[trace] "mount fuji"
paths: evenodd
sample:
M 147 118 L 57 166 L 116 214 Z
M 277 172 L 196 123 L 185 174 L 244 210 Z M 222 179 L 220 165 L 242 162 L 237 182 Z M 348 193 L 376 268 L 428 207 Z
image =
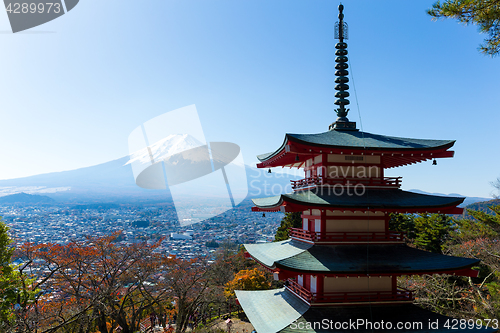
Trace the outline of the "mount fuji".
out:
M 17 193 L 42 194 L 62 203 L 128 202 L 170 202 L 172 198 L 169 189 L 164 190 L 144 189 L 136 185 L 132 167 L 132 163 L 150 163 L 151 159 L 156 161 L 205 145 L 194 138 L 187 135 L 171 135 L 133 154 L 114 160 L 93 166 L 67 171 L 50 173 L 15 179 L 0 180 L 0 197 Z M 295 180 L 304 177 L 302 176 L 279 172 L 268 173 L 267 170 L 253 168 L 243 164 L 236 165 L 245 169 L 247 177 L 248 197 L 269 196 L 291 191 L 290 184 L 291 179 Z M 221 163 L 225 157 L 211 151 L 213 164 Z M 210 199 L 211 194 L 208 188 L 206 195 Z M 266 185 L 269 191 L 261 191 Z M 189 192 L 184 195 L 189 197 Z

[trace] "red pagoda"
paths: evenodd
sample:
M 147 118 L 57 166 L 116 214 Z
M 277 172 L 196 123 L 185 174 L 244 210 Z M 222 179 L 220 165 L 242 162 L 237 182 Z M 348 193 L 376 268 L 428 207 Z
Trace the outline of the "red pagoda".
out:
M 343 6 L 339 5 L 339 20 L 335 27 L 336 38 L 340 40 L 336 45 L 336 90 L 337 120 L 329 126 L 329 131 L 317 134 L 286 134 L 283 144 L 274 152 L 259 156 L 258 168 L 285 167 L 305 168 L 305 179 L 292 181 L 293 193 L 265 198 L 254 199 L 253 211 L 266 212 L 302 212 L 303 228 L 292 229 L 288 240 L 274 243 L 245 245 L 246 250 L 251 257 L 265 268 L 273 272 L 276 279 L 285 281 L 285 288 L 263 291 L 236 291 L 238 301 L 258 333 L 293 332 L 364 332 L 381 331 L 420 332 L 495 331 L 480 326 L 452 329 L 453 319 L 420 308 L 412 304 L 412 292 L 398 287 L 397 278 L 402 275 L 447 274 L 476 277 L 478 272 L 472 269 L 480 260 L 448 256 L 424 251 L 406 246 L 403 233 L 389 230 L 389 213 L 427 213 L 460 214 L 463 210 L 457 207 L 465 198 L 417 194 L 401 190 L 401 177 L 385 177 L 383 170 L 429 160 L 452 157 L 455 153 L 450 150 L 455 141 L 414 139 L 385 136 L 359 131 L 355 123 L 348 120 L 348 80 L 347 45 L 344 41 L 347 37 L 347 26 L 343 19 Z

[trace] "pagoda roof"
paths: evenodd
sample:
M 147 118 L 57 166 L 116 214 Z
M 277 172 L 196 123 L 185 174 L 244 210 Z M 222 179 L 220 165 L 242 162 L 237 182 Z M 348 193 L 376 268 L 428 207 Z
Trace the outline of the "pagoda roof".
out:
M 379 153 L 423 153 L 419 156 L 398 157 L 397 155 L 395 160 L 388 157 L 386 163 L 386 167 L 392 167 L 414 163 L 433 158 L 444 157 L 452 157 L 454 152 L 445 152 L 454 145 L 455 140 L 439 140 L 407 138 L 387 136 L 358 131 L 331 130 L 326 132 L 315 134 L 295 134 L 287 133 L 283 143 L 276 151 L 269 153 L 256 156 L 261 162 L 257 167 L 280 166 L 290 165 L 293 166 L 298 166 L 295 160 L 295 156 L 310 153 L 312 148 L 322 149 L 323 152 L 331 151 L 331 153 L 350 152 L 355 152 L 357 151 L 366 153 L 367 151 Z M 435 155 L 425 153 L 435 152 Z M 289 155 L 287 159 L 285 155 Z
M 282 205 L 286 212 L 301 211 L 312 208 L 320 208 L 346 210 L 379 210 L 405 212 L 437 212 L 453 214 L 460 213 L 464 210 L 456 207 L 463 202 L 466 198 L 422 194 L 405 191 L 398 189 L 387 189 L 365 188 L 361 195 L 357 195 L 352 187 L 351 189 L 344 188 L 338 189 L 334 187 L 318 187 L 318 188 L 295 192 L 290 194 L 283 194 L 271 197 L 252 199 L 253 203 L 257 206 L 252 209 L 255 211 L 278 211 Z
M 253 244 L 245 245 L 247 252 L 256 260 L 270 269 L 282 269 L 286 271 L 346 275 L 368 274 L 373 275 L 392 275 L 446 273 L 464 272 L 464 275 L 472 275 L 471 267 L 478 264 L 481 260 L 458 257 L 454 257 L 425 251 L 409 247 L 403 244 L 372 245 L 368 244 L 350 245 L 314 245 L 295 240 L 288 240 L 284 241 L 262 244 Z
M 457 327 L 453 330 L 444 327 L 445 322 L 452 323 L 451 318 L 421 308 L 412 304 L 386 305 L 378 305 L 370 304 L 359 306 L 310 307 L 298 297 L 286 288 L 261 291 L 235 291 L 238 301 L 257 332 L 276 333 L 294 333 L 298 332 L 307 333 L 322 333 L 357 332 L 361 333 L 374 331 L 369 327 L 362 325 L 353 329 L 335 329 L 335 323 L 347 323 L 362 319 L 374 323 L 386 323 L 390 322 L 392 327 L 396 327 L 398 322 L 407 323 L 422 323 L 423 327 L 419 328 L 401 330 L 393 329 L 384 329 L 379 331 L 388 332 L 434 332 L 438 333 L 447 332 L 495 332 L 496 329 L 480 327 L 461 329 Z M 429 322 L 438 322 L 438 327 L 431 329 L 427 326 Z M 332 324 L 325 327 L 325 319 Z
M 269 290 L 255 292 L 235 290 L 236 297 L 255 329 L 259 332 L 267 332 L 265 333 L 277 332 L 289 326 L 289 324 L 300 318 L 309 308 L 309 305 L 285 288 Z
M 396 150 L 431 149 L 449 147 L 453 146 L 456 140 L 443 140 L 421 139 L 394 137 L 358 131 L 350 131 L 332 130 L 326 132 L 315 134 L 287 134 L 288 138 L 294 141 L 313 145 L 332 146 L 346 148 L 365 148 L 372 150 Z

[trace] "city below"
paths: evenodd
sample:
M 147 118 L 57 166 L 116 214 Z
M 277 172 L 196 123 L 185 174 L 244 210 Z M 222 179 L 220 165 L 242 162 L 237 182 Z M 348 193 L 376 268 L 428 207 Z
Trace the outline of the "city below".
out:
M 156 250 L 183 259 L 190 259 L 200 257 L 209 259 L 219 245 L 233 247 L 242 244 L 272 241 L 282 218 L 282 213 L 261 214 L 251 211 L 251 202 L 248 200 L 231 210 L 202 222 L 180 227 L 173 204 L 119 204 L 63 205 L 20 205 L 16 204 L 0 206 L 0 215 L 10 228 L 11 236 L 18 247 L 27 242 L 38 244 L 47 243 L 65 244 L 72 241 L 79 241 L 91 237 L 105 237 L 117 232 L 121 233 L 117 239 L 123 245 L 146 241 L 150 243 L 161 240 L 161 245 Z

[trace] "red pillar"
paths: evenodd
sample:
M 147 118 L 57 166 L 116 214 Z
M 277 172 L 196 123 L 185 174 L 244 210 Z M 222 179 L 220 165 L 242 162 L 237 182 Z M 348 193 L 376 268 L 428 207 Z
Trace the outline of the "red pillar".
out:
M 397 289 L 397 278 L 396 276 L 392 276 L 392 292 L 395 293 L 396 293 Z

